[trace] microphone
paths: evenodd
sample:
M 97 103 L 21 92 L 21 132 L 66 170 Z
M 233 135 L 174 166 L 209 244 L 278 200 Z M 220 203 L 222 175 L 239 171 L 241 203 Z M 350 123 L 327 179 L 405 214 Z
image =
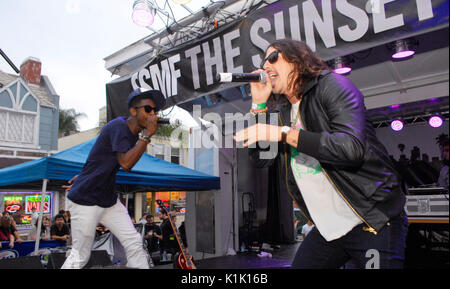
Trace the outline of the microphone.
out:
M 159 118 L 157 121 L 158 124 L 163 125 L 170 125 L 171 123 L 169 118 Z M 180 122 L 177 118 L 174 122 L 173 120 L 173 125 L 177 126 L 180 125 Z
M 216 78 L 218 82 L 255 82 L 266 83 L 266 77 L 267 73 L 265 72 L 261 72 L 263 73 L 220 73 L 216 75 Z

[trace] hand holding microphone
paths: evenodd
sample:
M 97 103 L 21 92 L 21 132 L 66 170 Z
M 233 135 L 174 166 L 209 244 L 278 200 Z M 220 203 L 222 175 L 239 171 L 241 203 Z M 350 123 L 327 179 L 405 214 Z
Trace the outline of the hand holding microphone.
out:
M 251 88 L 252 102 L 255 104 L 266 103 L 272 91 L 272 86 L 268 76 L 266 72 L 262 69 L 258 69 L 250 73 L 219 73 L 216 77 L 218 82 L 223 82 L 221 83 L 230 82 L 249 82 Z

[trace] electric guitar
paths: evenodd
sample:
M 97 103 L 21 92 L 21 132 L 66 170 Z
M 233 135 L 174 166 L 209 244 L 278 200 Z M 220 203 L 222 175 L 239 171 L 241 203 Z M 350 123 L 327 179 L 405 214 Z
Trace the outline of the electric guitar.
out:
M 165 211 L 166 212 L 175 236 L 180 250 L 179 254 L 176 257 L 174 263 L 175 264 L 177 268 L 184 269 L 196 269 L 196 267 L 193 261 L 193 257 L 186 253 L 186 251 L 179 233 L 170 216 L 169 211 L 165 206 L 161 200 L 157 200 L 156 202 L 157 202 L 161 209 Z

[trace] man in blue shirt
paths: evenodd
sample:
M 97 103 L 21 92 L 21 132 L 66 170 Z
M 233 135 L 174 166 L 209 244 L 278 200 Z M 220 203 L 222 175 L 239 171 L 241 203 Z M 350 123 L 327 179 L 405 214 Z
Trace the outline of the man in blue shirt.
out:
M 72 250 L 61 269 L 82 268 L 88 263 L 95 235 L 97 223 L 103 223 L 118 239 L 125 249 L 128 267 L 145 269 L 149 268 L 141 237 L 135 229 L 126 209 L 118 199 L 118 194 L 115 190 L 116 173 L 121 168 L 126 171 L 130 171 L 144 153 L 152 135 L 156 132 L 158 125 L 156 112 L 165 106 L 165 98 L 159 90 L 146 90 L 139 88 L 128 95 L 127 103 L 130 114 L 128 118 L 120 117 L 111 121 L 103 127 L 96 141 L 80 174 L 69 181 L 69 186 L 62 186 L 69 191 L 67 198 L 68 208 L 71 213 Z

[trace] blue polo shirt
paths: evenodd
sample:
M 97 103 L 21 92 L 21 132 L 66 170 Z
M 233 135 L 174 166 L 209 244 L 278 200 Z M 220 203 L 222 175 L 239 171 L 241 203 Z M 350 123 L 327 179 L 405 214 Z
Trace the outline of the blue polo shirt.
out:
M 116 174 L 120 167 L 116 154 L 116 152 L 120 152 L 124 153 L 131 149 L 136 143 L 138 139 L 138 135 L 134 135 L 129 128 L 125 117 L 120 117 L 111 121 L 104 126 L 91 150 L 87 160 L 80 174 L 74 182 L 67 196 L 72 202 L 81 205 L 91 206 L 95 205 L 106 208 L 113 206 L 117 201 L 119 195 L 115 191 L 115 186 Z

